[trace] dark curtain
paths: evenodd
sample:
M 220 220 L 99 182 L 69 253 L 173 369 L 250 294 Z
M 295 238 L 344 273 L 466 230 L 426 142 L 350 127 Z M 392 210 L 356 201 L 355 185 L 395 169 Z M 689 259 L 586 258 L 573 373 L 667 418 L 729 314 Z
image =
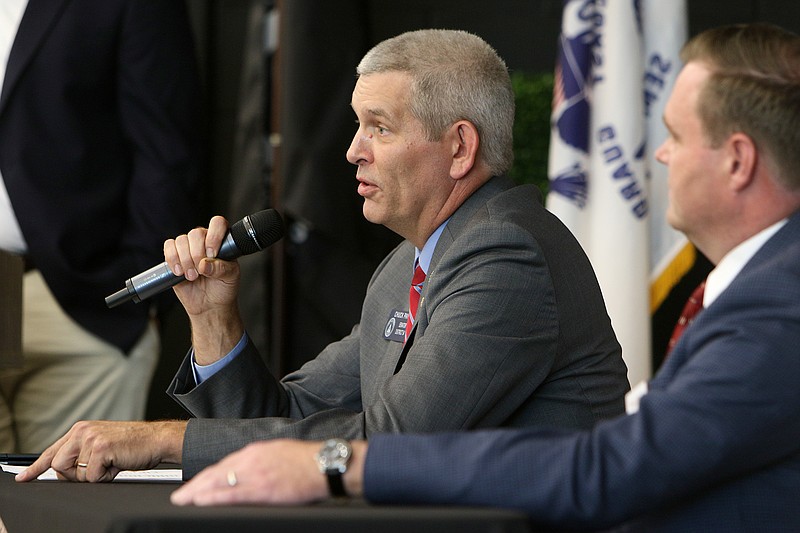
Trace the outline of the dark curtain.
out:
M 273 252 L 241 261 L 252 290 L 243 297 L 243 311 L 254 338 L 270 367 L 280 375 L 292 370 L 317 354 L 328 343 L 344 336 L 359 319 L 360 307 L 370 275 L 380 260 L 399 240 L 396 234 L 363 220 L 360 197 L 356 194 L 355 169 L 344 157 L 356 126 L 349 104 L 357 62 L 373 44 L 403 31 L 426 27 L 457 28 L 475 32 L 495 46 L 512 71 L 552 72 L 562 7 L 562 0 L 500 0 L 493 2 L 455 0 L 390 2 L 375 0 L 187 0 L 196 33 L 208 112 L 209 180 L 204 192 L 206 212 L 237 218 L 268 205 L 278 208 L 288 221 L 289 233 Z M 720 24 L 758 20 L 771 21 L 800 31 L 800 4 L 792 0 L 729 0 L 709 2 L 688 2 L 690 34 Z M 685 298 L 711 266 L 702 261 L 693 269 L 654 318 L 654 368 L 658 366 L 667 339 Z M 164 335 L 165 353 L 151 396 L 163 397 L 163 386 L 175 370 L 175 357 L 189 347 L 185 316 L 168 317 Z M 274 66 L 264 48 L 264 13 L 275 5 L 280 13 L 279 62 Z M 279 148 L 274 169 L 268 138 Z
M 361 305 L 369 278 L 379 262 L 399 241 L 399 237 L 383 227 L 367 222 L 362 215 L 362 199 L 357 195 L 356 167 L 346 161 L 345 154 L 355 131 L 355 117 L 349 105 L 355 82 L 355 68 L 360 59 L 373 43 L 366 15 L 370 2 L 359 0 L 324 2 L 309 0 L 290 0 L 280 4 L 282 26 L 279 69 L 281 206 L 289 228 L 286 249 L 283 287 L 286 314 L 283 371 L 289 372 L 315 356 L 326 344 L 344 337 L 359 320 Z

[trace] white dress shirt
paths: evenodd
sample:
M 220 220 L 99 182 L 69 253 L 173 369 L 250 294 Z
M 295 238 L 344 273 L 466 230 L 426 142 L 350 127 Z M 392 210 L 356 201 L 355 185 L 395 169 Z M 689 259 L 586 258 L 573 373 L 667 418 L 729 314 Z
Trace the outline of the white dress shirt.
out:
M 787 223 L 789 219 L 783 219 L 746 240 L 727 253 L 711 272 L 707 278 L 704 291 L 703 308 L 708 308 L 716 299 L 730 284 L 746 264 L 767 241 L 782 227 Z
M 7 64 L 11 49 L 21 20 L 27 4 L 27 0 L 1 0 L 0 5 L 0 82 L 4 82 Z M 15 214 L 11 205 L 2 175 L 2 169 L 0 169 L 0 249 L 19 254 L 27 253 L 27 245 L 21 231 Z

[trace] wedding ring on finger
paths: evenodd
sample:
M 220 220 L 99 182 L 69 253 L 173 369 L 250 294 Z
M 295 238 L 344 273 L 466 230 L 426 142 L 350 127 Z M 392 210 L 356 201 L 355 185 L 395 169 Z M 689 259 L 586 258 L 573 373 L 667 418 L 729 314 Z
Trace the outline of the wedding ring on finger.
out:
M 88 463 L 77 462 L 76 465 L 77 468 L 86 468 L 88 467 Z
M 238 481 L 235 473 L 232 469 L 227 472 L 227 482 L 228 486 L 233 487 L 237 485 Z

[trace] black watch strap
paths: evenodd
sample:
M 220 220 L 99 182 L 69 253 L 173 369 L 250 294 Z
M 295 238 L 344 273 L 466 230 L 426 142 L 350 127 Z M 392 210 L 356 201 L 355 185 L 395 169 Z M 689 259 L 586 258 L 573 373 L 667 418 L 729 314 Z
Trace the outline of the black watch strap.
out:
M 344 487 L 342 474 L 338 471 L 335 470 L 326 472 L 326 474 L 328 481 L 330 492 L 333 497 L 346 497 L 347 495 Z

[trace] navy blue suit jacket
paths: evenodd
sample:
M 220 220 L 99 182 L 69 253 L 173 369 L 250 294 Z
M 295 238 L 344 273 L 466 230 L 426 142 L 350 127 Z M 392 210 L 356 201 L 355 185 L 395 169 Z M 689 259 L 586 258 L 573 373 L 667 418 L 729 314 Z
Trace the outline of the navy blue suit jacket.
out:
M 663 368 L 654 377 L 637 413 L 601 423 L 587 432 L 507 431 L 417 436 L 371 437 L 365 475 L 365 494 L 372 501 L 429 502 L 523 508 L 536 523 L 574 528 L 603 528 L 625 523 L 633 530 L 662 531 L 796 531 L 800 526 L 800 298 L 800 213 L 796 213 L 754 256 L 724 292 L 687 329 Z
M 124 286 L 124 280 L 163 260 L 163 241 L 196 224 L 194 200 L 198 182 L 199 130 L 198 79 L 191 31 L 183 0 L 136 1 L 132 0 L 29 0 L 11 50 L 0 99 L 0 169 L 32 260 L 65 311 L 87 329 L 126 351 L 141 334 L 147 320 L 148 306 L 127 305 L 108 310 L 103 298 Z

